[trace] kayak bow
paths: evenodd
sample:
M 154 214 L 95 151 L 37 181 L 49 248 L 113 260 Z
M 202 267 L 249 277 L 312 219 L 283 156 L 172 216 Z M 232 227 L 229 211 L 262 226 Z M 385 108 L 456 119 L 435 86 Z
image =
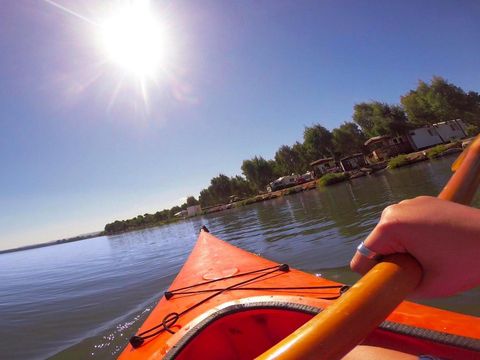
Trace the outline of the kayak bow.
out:
M 136 348 L 129 344 L 121 355 L 119 359 L 252 359 L 263 353 L 330 305 L 337 298 L 342 298 L 345 289 L 342 284 L 318 277 L 263 258 L 235 247 L 202 230 L 191 254 L 169 289 L 138 331 L 142 340 L 135 344 Z M 426 353 L 448 358 L 474 358 L 480 354 L 480 318 L 442 310 L 405 301 L 376 329 L 365 339 L 364 343 L 405 351 L 415 354 Z M 349 334 L 336 334 L 338 339 Z

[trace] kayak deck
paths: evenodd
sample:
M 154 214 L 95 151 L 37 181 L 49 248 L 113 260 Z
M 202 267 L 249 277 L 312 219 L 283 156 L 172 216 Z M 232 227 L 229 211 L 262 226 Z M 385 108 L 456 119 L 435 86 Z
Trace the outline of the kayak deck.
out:
M 343 285 L 281 265 L 235 247 L 216 238 L 205 231 L 201 231 L 196 245 L 187 261 L 167 292 L 139 330 L 140 340 L 136 349 L 130 343 L 121 355 L 120 359 L 157 359 L 164 358 L 191 359 L 200 356 L 211 359 L 250 359 L 261 354 L 307 321 L 341 295 Z M 404 301 L 389 317 L 388 321 L 366 339 L 365 343 L 418 354 L 424 353 L 451 358 L 480 358 L 478 339 L 480 332 L 480 320 L 474 317 L 441 310 Z

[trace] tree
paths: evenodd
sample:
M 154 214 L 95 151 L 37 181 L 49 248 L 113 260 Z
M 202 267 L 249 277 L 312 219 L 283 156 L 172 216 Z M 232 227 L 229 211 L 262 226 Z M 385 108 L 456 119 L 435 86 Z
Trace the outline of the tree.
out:
M 320 158 L 326 157 L 333 156 L 333 149 L 332 136 L 331 132 L 324 127 L 318 124 L 316 124 L 310 127 L 306 127 L 304 131 L 304 145 L 309 161 L 313 161 Z
M 432 78 L 430 85 L 423 81 L 419 81 L 417 88 L 408 92 L 407 94 L 401 97 L 401 102 L 408 116 L 410 122 L 416 125 L 426 125 L 460 118 L 469 124 L 480 125 L 480 96 L 477 92 L 471 91 L 467 93 L 462 89 L 448 82 L 441 77 L 436 76 Z
M 199 203 L 199 202 L 194 196 L 191 196 L 187 197 L 186 203 L 188 207 L 198 205 Z
M 202 207 L 210 206 L 229 202 L 231 196 L 234 195 L 241 197 L 253 194 L 254 192 L 250 183 L 242 177 L 238 175 L 230 178 L 226 175 L 220 174 L 220 175 L 211 179 L 210 185 L 207 189 L 203 189 L 200 193 L 199 200 Z
M 169 218 L 173 218 L 174 217 L 176 213 L 180 212 L 182 210 L 181 207 L 177 206 L 172 207 L 169 211 Z
M 127 228 L 126 223 L 123 221 L 119 221 L 117 220 L 112 223 L 106 224 L 104 229 L 107 234 L 111 234 L 121 232 L 126 230 Z
M 169 211 L 167 210 L 163 210 L 161 211 L 157 211 L 154 215 L 155 219 L 157 222 L 167 220 L 168 218 Z
M 287 175 L 292 173 L 301 174 L 306 170 L 304 154 L 304 150 L 299 148 L 303 145 L 297 142 L 293 147 L 286 145 L 280 147 L 275 154 L 275 161 L 277 165 L 278 170 L 281 175 Z
M 240 197 L 242 197 L 254 194 L 255 192 L 251 185 L 246 179 L 242 177 L 237 175 L 238 176 L 233 177 L 230 179 L 231 185 L 231 191 L 232 195 L 236 195 Z
M 407 120 L 407 117 L 404 110 L 400 106 L 383 103 L 376 101 L 371 102 L 355 104 L 354 109 L 353 119 L 361 128 L 363 132 L 369 137 L 384 135 L 390 135 L 395 136 L 403 134 L 410 126 Z
M 199 201 L 202 208 L 216 204 L 215 203 L 215 201 L 213 197 L 208 188 L 206 189 L 202 189 L 199 195 Z
M 229 198 L 232 194 L 231 189 L 230 178 L 223 174 L 219 174 L 219 175 L 211 179 L 211 183 L 209 189 L 209 191 L 213 196 L 217 203 L 228 203 Z
M 310 168 L 309 163 L 310 165 L 310 161 L 307 150 L 304 145 L 304 144 L 297 141 L 292 147 L 292 151 L 294 151 L 296 155 L 296 156 L 299 160 L 299 163 L 297 164 L 298 168 L 298 173 L 303 173 L 309 170 Z
M 260 156 L 256 156 L 249 160 L 244 160 L 242 164 L 241 169 L 245 177 L 253 186 L 257 190 L 261 191 L 265 189 L 266 185 L 270 182 L 275 179 L 275 175 L 273 163 L 266 160 Z
M 334 148 L 335 148 L 335 153 L 340 156 L 349 155 L 363 151 L 363 145 L 366 139 L 364 134 L 355 123 L 351 122 L 346 122 L 339 127 L 333 130 L 332 132 Z

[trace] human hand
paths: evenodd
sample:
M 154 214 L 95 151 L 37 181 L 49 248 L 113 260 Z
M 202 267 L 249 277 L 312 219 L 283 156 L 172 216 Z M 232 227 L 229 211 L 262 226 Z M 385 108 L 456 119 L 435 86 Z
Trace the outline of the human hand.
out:
M 389 206 L 383 211 L 380 221 L 363 243 L 373 251 L 383 255 L 398 253 L 409 253 L 419 262 L 423 270 L 422 280 L 412 295 L 419 297 L 430 297 L 447 296 L 480 285 L 480 210 L 432 197 L 422 196 L 393 205 Z M 376 264 L 376 261 L 368 259 L 357 252 L 351 261 L 351 269 L 363 274 Z

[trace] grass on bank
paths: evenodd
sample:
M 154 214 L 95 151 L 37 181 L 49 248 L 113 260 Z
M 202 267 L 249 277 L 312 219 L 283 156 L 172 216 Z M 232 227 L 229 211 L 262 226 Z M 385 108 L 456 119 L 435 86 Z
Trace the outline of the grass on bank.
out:
M 410 161 L 407 155 L 403 154 L 390 159 L 387 166 L 389 169 L 393 169 L 407 165 L 411 162 Z
M 449 148 L 445 145 L 441 144 L 430 149 L 425 153 L 427 153 L 427 157 L 431 159 L 437 157 L 442 153 L 448 149 Z
M 347 180 L 348 180 L 349 176 L 347 173 L 330 173 L 323 175 L 317 182 L 318 187 L 319 186 L 326 186 L 341 182 Z

